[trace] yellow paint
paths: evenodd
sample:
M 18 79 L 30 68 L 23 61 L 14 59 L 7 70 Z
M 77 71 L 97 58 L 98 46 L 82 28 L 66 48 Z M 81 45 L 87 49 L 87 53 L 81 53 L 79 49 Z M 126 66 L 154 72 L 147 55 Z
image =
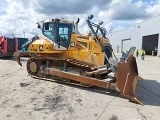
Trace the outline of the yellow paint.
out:
M 85 61 L 97 65 L 95 66 L 100 66 L 104 64 L 104 56 L 101 50 L 98 45 L 95 41 L 92 36 L 85 36 L 89 38 L 87 39 L 79 38 L 78 39 L 76 34 L 73 34 L 70 41 L 75 43 L 75 46 L 73 47 L 69 46 L 68 50 L 64 51 L 60 50 L 55 50 L 53 49 L 53 45 L 50 41 L 46 39 L 42 39 L 36 40 L 31 44 L 30 44 L 29 48 L 29 52 L 33 54 L 36 54 L 46 56 L 54 56 L 70 58 L 76 58 L 74 59 Z M 104 44 L 104 42 L 102 38 L 100 38 L 101 45 L 102 44 Z

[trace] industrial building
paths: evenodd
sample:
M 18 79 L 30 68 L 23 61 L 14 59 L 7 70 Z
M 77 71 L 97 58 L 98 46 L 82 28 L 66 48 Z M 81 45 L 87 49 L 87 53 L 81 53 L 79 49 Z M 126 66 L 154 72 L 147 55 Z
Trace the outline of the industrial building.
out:
M 109 38 L 111 43 L 114 50 L 115 51 L 119 52 L 124 51 L 128 51 L 131 46 L 135 46 L 136 48 L 140 50 L 143 49 L 145 50 L 147 55 L 152 55 L 154 52 L 154 55 L 159 56 L 160 56 L 160 42 L 159 38 L 160 30 L 160 16 L 155 16 L 157 17 L 154 17 L 145 21 L 138 23 L 130 27 L 123 29 L 120 30 L 112 33 L 108 35 L 108 39 Z

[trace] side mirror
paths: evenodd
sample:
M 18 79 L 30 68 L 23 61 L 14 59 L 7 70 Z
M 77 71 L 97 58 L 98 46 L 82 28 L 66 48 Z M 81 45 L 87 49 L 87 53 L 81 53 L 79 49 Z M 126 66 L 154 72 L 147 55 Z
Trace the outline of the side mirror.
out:
M 41 26 L 38 22 L 37 24 L 37 28 L 39 28 L 40 30 Z

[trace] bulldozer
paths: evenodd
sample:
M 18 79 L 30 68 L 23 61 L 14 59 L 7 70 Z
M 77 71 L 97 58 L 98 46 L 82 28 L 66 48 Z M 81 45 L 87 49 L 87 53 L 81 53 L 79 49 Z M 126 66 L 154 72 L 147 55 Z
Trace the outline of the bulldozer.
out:
M 41 21 L 37 22 L 38 27 L 41 31 L 39 38 L 33 41 L 29 46 L 29 53 L 30 57 L 27 62 L 26 67 L 29 74 L 34 78 L 58 82 L 83 86 L 94 86 L 99 88 L 118 91 L 121 95 L 130 100 L 139 104 L 143 105 L 143 103 L 135 97 L 135 93 L 137 81 L 144 79 L 139 76 L 137 66 L 136 60 L 133 54 L 134 54 L 135 47 L 132 47 L 127 55 L 119 60 L 116 58 L 109 40 L 106 36 L 106 29 L 102 26 L 103 22 L 97 24 L 92 22 L 93 15 L 87 17 L 86 22 L 90 31 L 88 34 L 80 34 L 78 28 L 78 24 L 80 20 L 79 17 L 76 22 L 63 19 L 59 19 L 55 18 L 48 21 Z M 20 59 L 21 56 L 20 53 L 17 59 L 18 64 L 22 66 Z

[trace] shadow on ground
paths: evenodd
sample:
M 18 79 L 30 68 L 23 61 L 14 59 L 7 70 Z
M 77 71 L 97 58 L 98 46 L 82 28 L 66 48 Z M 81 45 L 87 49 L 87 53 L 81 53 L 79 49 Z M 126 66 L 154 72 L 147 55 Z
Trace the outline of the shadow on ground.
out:
M 160 106 L 160 83 L 155 80 L 149 80 L 145 79 L 145 80 L 138 81 L 138 83 L 136 89 L 135 97 L 137 97 L 144 105 L 159 106 Z M 108 90 L 96 87 L 88 87 L 80 86 L 69 84 L 59 82 L 55 80 L 55 81 L 52 82 L 56 82 L 60 84 L 64 85 L 64 84 L 68 86 L 80 89 L 85 90 L 92 92 L 108 95 L 117 97 L 125 99 L 119 92 L 112 90 Z M 38 80 L 42 80 L 44 79 L 40 79 Z M 53 81 L 48 80 L 51 82 Z M 132 102 L 131 100 L 130 102 Z
M 105 89 L 93 86 L 89 86 L 78 84 L 72 84 L 63 82 L 58 80 L 55 80 L 51 81 L 53 80 L 49 80 L 45 79 L 47 80 L 42 79 L 38 79 L 44 81 L 55 82 L 59 84 L 71 87 L 79 89 L 88 91 L 97 93 L 107 95 L 118 97 L 116 96 L 121 97 L 123 98 L 124 97 L 120 95 L 120 93 L 115 90 L 113 90 Z M 34 78 L 37 79 L 39 78 Z
M 145 79 L 146 80 L 138 81 L 138 82 L 136 90 L 136 96 L 140 101 L 144 103 L 144 105 L 159 106 L 160 106 L 160 83 L 155 80 L 151 80 Z

